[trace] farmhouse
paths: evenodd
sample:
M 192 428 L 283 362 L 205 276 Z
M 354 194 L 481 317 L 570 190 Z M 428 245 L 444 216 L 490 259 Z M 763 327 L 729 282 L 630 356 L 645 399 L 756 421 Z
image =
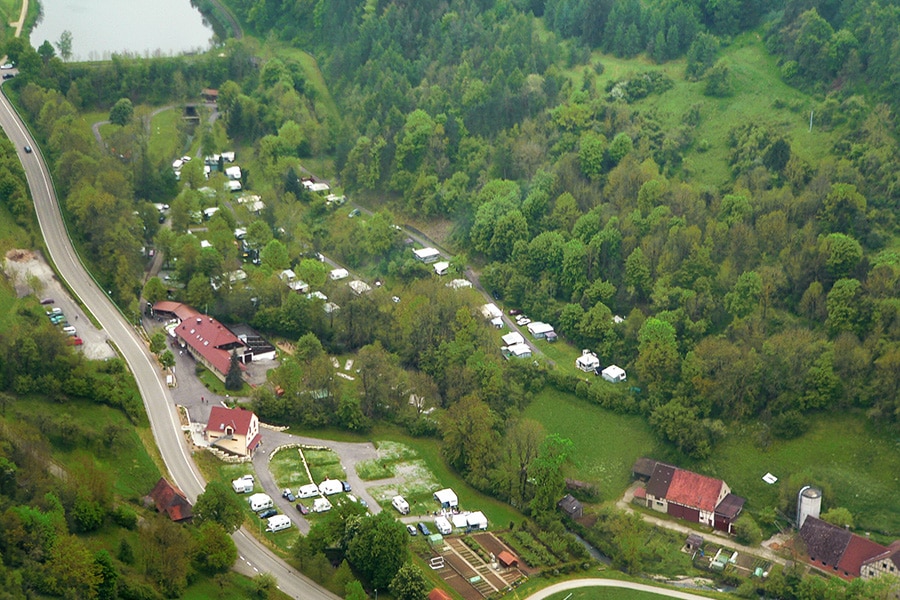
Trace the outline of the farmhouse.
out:
M 626 372 L 621 368 L 615 365 L 610 365 L 601 371 L 602 378 L 607 381 L 613 383 L 624 382 L 627 378 Z
M 234 454 L 247 457 L 251 456 L 261 442 L 261 435 L 259 431 L 259 421 L 256 415 L 251 411 L 240 409 L 231 409 L 219 406 L 213 406 L 211 410 L 205 433 L 206 438 L 210 445 Z
M 592 372 L 600 366 L 600 361 L 596 354 L 587 349 L 584 349 L 581 356 L 577 358 L 575 362 L 577 368 L 585 372 Z
M 732 532 L 733 524 L 742 511 L 745 499 L 731 493 L 730 488 L 722 481 L 662 463 L 657 462 L 647 483 L 643 500 L 649 508 L 689 521 L 703 524 L 728 533 Z M 647 470 L 646 460 L 635 466 L 633 472 L 643 472 Z
M 169 482 L 165 478 L 161 478 L 147 496 L 153 501 L 159 513 L 166 513 L 171 520 L 176 522 L 190 520 L 192 517 L 192 506 L 182 491 Z
M 441 255 L 437 249 L 430 247 L 414 250 L 413 251 L 416 259 L 426 264 L 437 262 Z
M 830 524 L 814 516 L 807 516 L 799 532 L 799 537 L 805 545 L 810 564 L 846 580 L 850 580 L 859 577 L 867 579 L 886 575 L 900 578 L 900 541 L 896 541 L 887 547 L 835 525 Z

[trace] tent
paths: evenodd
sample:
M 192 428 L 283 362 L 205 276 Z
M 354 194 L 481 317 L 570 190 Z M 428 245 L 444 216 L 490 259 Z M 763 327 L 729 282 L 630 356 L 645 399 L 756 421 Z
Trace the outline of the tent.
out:
M 614 383 L 622 382 L 626 381 L 626 372 L 621 368 L 615 365 L 611 365 L 602 370 L 601 375 L 604 380 Z
M 452 508 L 458 506 L 458 499 L 455 493 L 449 488 L 445 488 L 434 493 L 433 496 L 436 501 L 440 504 L 442 508 Z
M 468 525 L 467 518 L 465 514 L 455 514 L 451 516 L 451 521 L 454 528 L 461 529 L 465 529 Z

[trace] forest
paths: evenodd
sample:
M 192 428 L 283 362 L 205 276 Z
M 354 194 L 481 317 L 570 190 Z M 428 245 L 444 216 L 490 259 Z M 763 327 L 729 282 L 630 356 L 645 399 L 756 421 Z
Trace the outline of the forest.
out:
M 386 421 L 442 440 L 445 459 L 474 485 L 536 516 L 549 511 L 569 456 L 569 446 L 519 414 L 546 385 L 574 393 L 612 411 L 641 415 L 679 457 L 703 460 L 734 427 L 761 422 L 771 440 L 802 437 L 816 414 L 851 412 L 892 433 L 900 426 L 900 252 L 897 248 L 897 128 L 900 9 L 891 2 L 769 1 L 406 0 L 226 0 L 251 35 L 205 55 L 148 61 L 117 57 L 107 64 L 70 64 L 11 40 L 8 55 L 32 68 L 13 82 L 19 103 L 44 143 L 67 214 L 103 281 L 132 315 L 140 311 L 138 299 L 163 300 L 168 286 L 154 279 L 140 289 L 140 246 L 153 244 L 170 260 L 180 298 L 225 320 L 243 321 L 294 344 L 294 353 L 253 396 L 259 416 L 273 422 L 365 432 Z M 586 382 L 544 364 L 505 362 L 471 308 L 475 300 L 435 282 L 392 228 L 396 222 L 440 225 L 457 274 L 470 265 L 503 304 L 555 325 L 566 342 L 627 368 L 637 391 Z M 186 100 L 203 87 L 219 88 L 219 122 L 180 139 L 208 154 L 236 147 L 248 156 L 245 180 L 267 205 L 259 216 L 220 210 L 205 225 L 210 248 L 189 232 L 193 213 L 229 203 L 226 193 L 201 194 L 202 173 L 187 168 L 178 183 L 166 157 L 151 157 L 143 109 L 123 119 L 114 139 L 120 156 L 102 152 L 75 118 L 81 112 Z M 314 286 L 327 282 L 319 251 L 391 287 L 362 297 L 339 291 L 340 319 L 324 314 L 321 301 L 288 292 L 276 274 L 288 267 Z M 364 220 L 340 217 L 298 184 L 306 164 L 375 213 Z M 748 97 L 747 47 L 764 57 L 757 66 L 786 93 Z M 336 378 L 327 353 L 353 353 L 365 378 L 352 386 Z M 770 117 L 716 122 L 724 107 L 741 102 Z M 246 243 L 260 255 L 260 265 L 244 264 L 232 232 L 249 219 Z M 209 286 L 240 266 L 248 273 L 248 285 Z M 151 202 L 171 202 L 171 227 L 160 228 Z M 428 398 L 428 406 L 406 403 L 409 393 Z M 314 57 L 326 84 L 319 84 L 309 63 Z

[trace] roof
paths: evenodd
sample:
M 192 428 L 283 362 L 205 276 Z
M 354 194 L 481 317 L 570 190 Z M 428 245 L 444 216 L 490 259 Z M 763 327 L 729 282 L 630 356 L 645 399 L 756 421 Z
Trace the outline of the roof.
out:
M 496 557 L 499 563 L 505 567 L 514 566 L 518 566 L 518 561 L 517 557 L 510 552 L 503 549 Z
M 633 497 L 636 498 L 641 499 L 645 499 L 646 497 L 646 493 L 647 493 L 645 488 L 641 486 L 642 487 L 638 487 L 634 490 Z
M 887 548 L 869 539 L 856 535 L 852 535 L 848 544 L 838 564 L 838 570 L 848 574 L 850 576 L 859 576 L 861 566 L 866 560 L 884 553 Z
M 428 258 L 440 255 L 440 251 L 434 248 L 430 247 L 426 247 L 421 249 L 413 250 L 414 255 L 419 259 Z
M 154 502 L 159 512 L 165 512 L 173 522 L 192 518 L 192 508 L 184 493 L 164 478 L 160 479 L 148 495 Z
M 457 504 L 458 499 L 455 493 L 450 488 L 446 488 L 441 490 L 436 491 L 433 495 L 434 499 L 441 503 L 448 503 L 452 506 Z
M 611 365 L 603 369 L 601 373 L 606 376 L 616 379 L 620 378 L 626 374 L 625 370 L 620 367 L 616 365 Z
M 721 480 L 712 478 L 689 471 L 676 468 L 666 495 L 668 501 L 685 506 L 696 508 L 709 512 L 715 511 L 724 482 Z
M 222 374 L 227 374 L 230 366 L 230 350 L 244 345 L 239 338 L 223 325 L 213 318 L 205 315 L 197 314 L 193 317 L 185 320 L 175 328 L 176 335 L 187 343 L 193 351 L 202 356 Z
M 428 600 L 452 600 L 452 598 L 449 594 L 442 590 L 438 588 L 434 588 L 428 595 Z
M 511 355 L 517 357 L 527 357 L 532 355 L 532 351 L 530 346 L 525 343 L 518 343 L 506 347 L 507 352 Z
M 731 493 L 729 492 L 715 510 L 715 514 L 730 520 L 735 520 L 740 513 L 746 501 L 744 498 Z
M 532 335 L 546 334 L 553 331 L 554 329 L 552 325 L 542 322 L 536 322 L 528 323 L 527 328 Z
M 637 459 L 632 468 L 633 475 L 649 478 L 653 473 L 654 469 L 659 462 L 650 458 L 643 457 Z
M 808 557 L 832 567 L 837 566 L 843 554 L 850 542 L 852 535 L 848 530 L 832 525 L 816 517 L 808 516 L 799 532 L 800 537 L 806 545 Z
M 888 546 L 887 550 L 879 554 L 866 559 L 861 563 L 864 565 L 871 562 L 882 561 L 892 561 L 895 567 L 900 568 L 900 541 L 895 541 Z
M 566 494 L 557 504 L 557 507 L 569 515 L 573 515 L 583 510 L 582 504 L 570 494 Z
M 526 339 L 518 331 L 514 331 L 505 335 L 501 338 L 504 343 L 509 346 L 524 343 Z
M 183 320 L 201 314 L 193 308 L 182 303 L 170 301 L 161 301 L 154 304 L 152 308 L 154 312 L 165 312 L 173 314 L 181 320 Z
M 657 463 L 649 480 L 646 489 L 647 494 L 659 498 L 665 498 L 675 471 L 675 467 L 661 463 Z
M 219 406 L 213 406 L 210 412 L 210 416 L 207 424 L 206 431 L 224 432 L 227 426 L 232 427 L 236 435 L 248 435 L 254 414 L 252 411 L 242 409 L 238 408 L 232 409 Z

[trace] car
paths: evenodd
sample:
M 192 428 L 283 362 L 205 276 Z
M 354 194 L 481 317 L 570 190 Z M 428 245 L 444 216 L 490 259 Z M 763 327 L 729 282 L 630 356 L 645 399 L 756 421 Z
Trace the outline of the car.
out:
M 511 316 L 515 316 L 520 315 L 522 311 L 519 309 L 510 309 L 509 308 L 508 313 Z
M 2 79 L 5 80 L 11 79 L 15 77 L 15 74 L 11 73 L 5 73 L 7 74 L 3 74 Z
M 352 209 L 348 215 L 349 218 L 353 218 L 359 216 L 360 216 L 361 212 L 360 209 Z
M 431 535 L 431 533 L 429 529 L 425 523 L 421 521 L 418 525 L 418 528 L 422 535 L 427 536 Z
M 273 508 L 270 508 L 265 510 L 258 513 L 259 518 L 264 519 L 269 518 L 278 514 L 277 510 Z
M 303 515 L 308 515 L 309 513 L 309 509 L 302 503 L 297 502 L 296 506 L 297 510 Z
M 12 63 L 6 63 L 1 65 L 0 66 L 0 70 L 9 70 L 14 68 L 14 64 Z
M 391 299 L 393 303 L 399 303 L 400 301 L 400 297 L 395 295 Z
M 341 481 L 341 484 L 344 492 L 351 492 L 352 490 L 351 485 L 349 482 L 345 481 Z
M 24 151 L 29 154 L 33 151 L 29 144 L 24 146 Z
M 69 345 L 79 346 L 84 344 L 83 339 L 79 337 L 73 337 L 69 338 Z
M 53 304 L 55 302 L 53 298 L 44 298 L 40 300 L 40 304 L 42 305 L 46 305 Z
M 531 323 L 532 322 L 530 318 L 526 317 L 521 317 L 523 318 L 517 318 L 516 323 L 520 326 L 525 326 Z
M 46 311 L 46 315 L 49 317 L 56 315 L 62 314 L 62 309 L 58 307 L 56 307 L 48 311 Z
M 284 489 L 282 496 L 290 502 L 294 502 L 296 499 L 294 495 L 290 489 Z
M 417 532 L 416 528 L 412 525 L 406 525 L 406 529 L 410 536 L 416 536 Z
M 161 214 L 158 219 L 158 221 L 160 224 L 164 223 L 166 219 L 165 215 L 163 215 Z
M 62 315 L 55 315 L 50 318 L 51 323 L 55 325 L 61 324 L 65 319 L 66 318 Z

